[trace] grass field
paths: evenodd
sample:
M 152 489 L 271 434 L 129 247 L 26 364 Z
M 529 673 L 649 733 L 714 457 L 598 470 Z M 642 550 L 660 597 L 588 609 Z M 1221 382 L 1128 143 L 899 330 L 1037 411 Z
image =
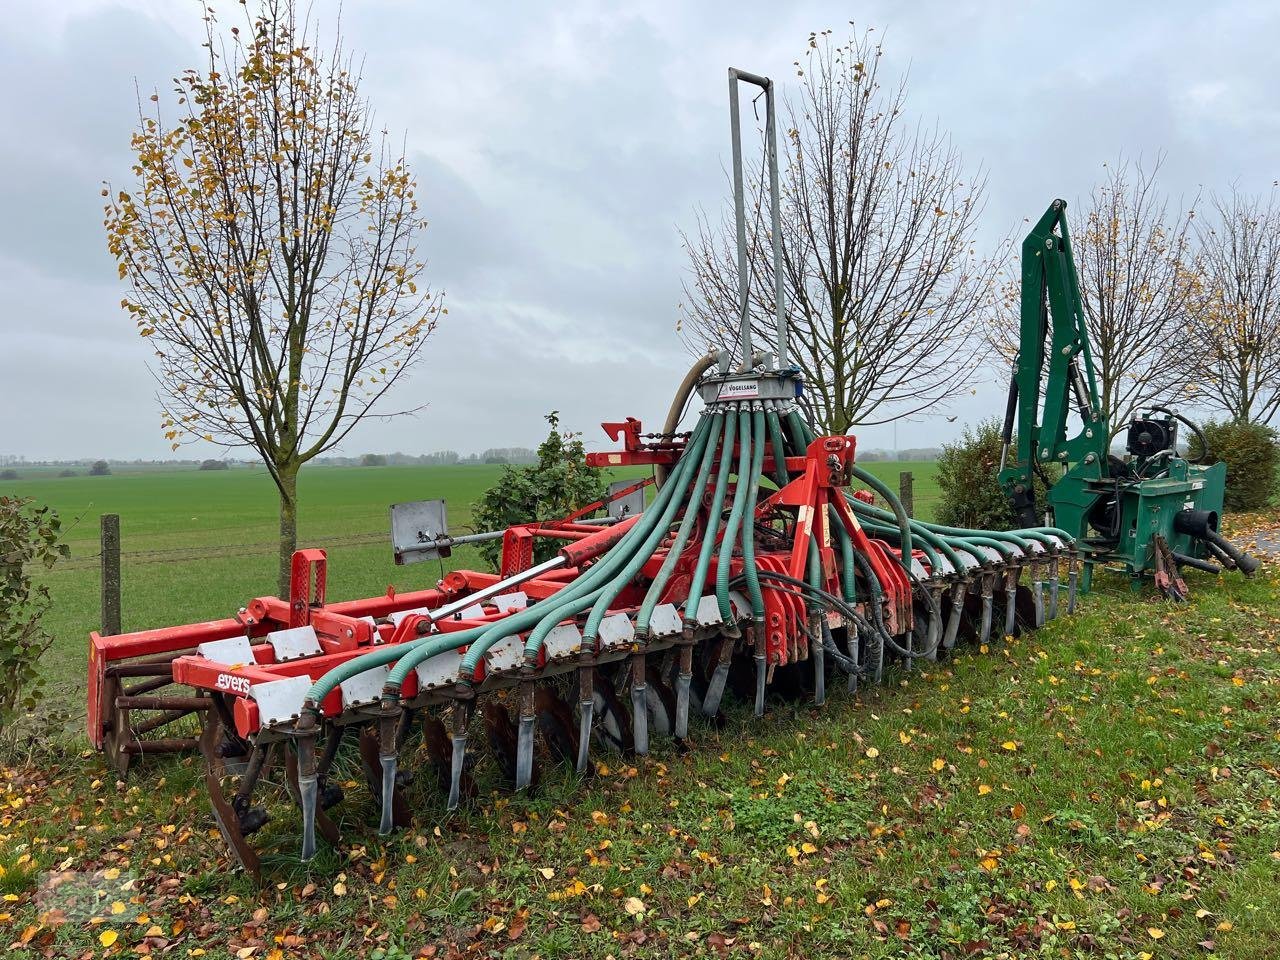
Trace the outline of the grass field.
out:
M 229 616 L 249 598 L 275 593 L 276 507 L 274 488 L 264 470 L 243 468 L 214 472 L 117 469 L 113 476 L 59 478 L 54 471 L 35 471 L 17 481 L 0 481 L 0 493 L 30 496 L 59 510 L 67 527 L 73 557 L 47 576 L 54 602 L 45 624 L 57 639 L 47 661 L 57 691 L 82 698 L 88 632 L 100 624 L 99 516 L 110 512 L 122 516 L 123 624 L 125 631 Z M 446 562 L 395 568 L 390 548 L 388 506 L 395 502 L 432 498 L 447 500 L 451 530 L 457 533 L 469 529 L 472 503 L 501 476 L 500 466 L 370 467 L 315 467 L 302 471 L 300 485 L 299 545 L 324 547 L 329 553 L 329 598 L 336 600 L 382 594 L 391 583 L 402 589 L 432 586 L 442 570 L 483 565 L 474 549 L 461 548 Z M 918 513 L 927 517 L 937 496 L 933 463 L 869 463 L 867 468 L 896 488 L 899 471 L 913 471 Z M 617 478 L 641 473 L 617 472 Z
M 352 783 L 339 812 L 346 845 L 305 867 L 295 859 L 297 815 L 286 802 L 260 840 L 270 853 L 265 890 L 228 870 L 205 806 L 196 760 L 151 761 L 126 783 L 115 782 L 95 755 L 6 772 L 0 804 L 0 928 L 16 956 L 158 955 L 228 957 L 524 958 L 629 957 L 930 957 L 1269 958 L 1280 938 L 1280 582 L 1266 573 L 1253 582 L 1192 576 L 1193 603 L 1177 606 L 1136 598 L 1114 580 L 1087 598 L 1078 614 L 1030 635 L 958 655 L 854 696 L 838 689 L 823 710 L 774 700 L 762 721 L 735 707 L 724 730 L 694 730 L 695 749 L 679 754 L 665 740 L 643 761 L 605 755 L 586 784 L 557 768 L 534 798 L 489 794 L 451 818 L 428 776 L 410 787 L 417 826 L 386 841 L 378 838 L 368 790 Z
M 228 868 L 193 757 L 146 760 L 126 783 L 111 777 L 98 755 L 65 749 L 4 773 L 0 793 L 0 940 L 17 956 L 169 955 L 250 958 L 599 958 L 692 956 L 726 958 L 1074 956 L 1103 958 L 1272 957 L 1280 929 L 1280 580 L 1271 567 L 1253 581 L 1192 575 L 1193 602 L 1179 607 L 1132 595 L 1123 581 L 1103 578 L 1076 616 L 909 673 L 891 672 L 884 685 L 849 694 L 838 684 L 824 709 L 774 698 L 763 721 L 735 704 L 723 729 L 697 726 L 687 753 L 660 739 L 647 759 L 601 755 L 594 776 L 582 784 L 566 768 L 550 768 L 532 798 L 490 792 L 492 769 L 481 767 L 481 799 L 451 817 L 429 776 L 409 786 L 416 827 L 384 841 L 367 788 L 351 779 L 338 814 L 345 844 L 304 867 L 296 859 L 298 815 L 278 789 L 274 819 L 256 840 L 266 854 L 263 890 Z M 77 559 L 52 576 L 61 681 L 81 697 L 83 634 L 96 620 L 96 515 L 119 511 L 125 520 L 127 623 L 217 615 L 271 583 L 273 508 L 265 478 L 246 472 L 42 480 L 18 487 L 85 519 L 71 534 Z M 386 542 L 385 502 L 436 495 L 451 500 L 455 526 L 496 468 L 312 470 L 303 538 L 331 548 L 337 596 L 429 581 L 439 568 L 392 569 Z M 1275 515 L 1244 523 L 1236 532 L 1277 525 Z M 888 478 L 905 464 L 876 466 Z

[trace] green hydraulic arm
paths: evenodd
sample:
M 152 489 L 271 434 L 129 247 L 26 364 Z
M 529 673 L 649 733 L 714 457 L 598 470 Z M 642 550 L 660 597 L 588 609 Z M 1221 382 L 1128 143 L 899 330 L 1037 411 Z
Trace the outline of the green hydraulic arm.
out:
M 1086 536 L 1089 514 L 1102 495 L 1097 482 L 1107 477 L 1110 428 L 1101 410 L 1063 200 L 1055 200 L 1023 241 L 1019 346 L 1010 383 L 1004 428 L 999 480 L 1022 527 L 1041 524 L 1043 507 L 1037 504 L 1033 476 L 1061 473 L 1048 490 L 1055 525 L 1082 540 Z M 1068 437 L 1068 421 L 1073 408 L 1081 423 L 1078 434 Z M 1016 428 L 1016 460 L 1009 458 Z

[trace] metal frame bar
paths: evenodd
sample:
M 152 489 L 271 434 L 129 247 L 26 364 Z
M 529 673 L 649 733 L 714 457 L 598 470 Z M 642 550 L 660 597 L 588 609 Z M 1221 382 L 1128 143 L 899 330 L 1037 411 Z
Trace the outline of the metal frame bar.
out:
M 737 242 L 738 282 L 740 320 L 739 343 L 742 353 L 740 372 L 750 371 L 754 365 L 750 322 L 745 200 L 738 82 L 742 81 L 762 88 L 766 99 L 766 159 L 770 180 L 770 208 L 775 287 L 775 349 L 778 367 L 783 369 L 787 367 L 788 337 L 782 252 L 779 177 L 776 137 L 776 116 L 774 86 L 771 79 L 731 67 L 728 71 L 735 213 Z

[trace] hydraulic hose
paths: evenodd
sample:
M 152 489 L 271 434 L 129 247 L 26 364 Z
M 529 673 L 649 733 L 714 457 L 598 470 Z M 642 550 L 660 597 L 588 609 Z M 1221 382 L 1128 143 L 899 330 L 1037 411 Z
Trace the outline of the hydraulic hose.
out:
M 765 414 L 758 410 L 749 415 L 745 410 L 739 413 L 740 430 L 745 436 L 745 427 L 750 417 L 752 425 L 752 460 L 747 482 L 746 520 L 742 528 L 742 552 L 748 592 L 752 608 L 753 621 L 762 626 L 764 618 L 764 604 L 755 557 L 754 535 L 756 511 L 765 444 Z
M 686 374 L 678 387 L 671 404 L 662 430 L 663 434 L 673 434 L 678 427 L 689 399 L 701 376 L 717 362 L 714 350 L 698 358 Z M 655 465 L 654 469 L 655 485 L 659 490 L 666 481 L 669 471 L 667 465 Z
M 677 534 L 659 570 L 645 595 L 637 617 L 636 632 L 638 637 L 647 637 L 652 614 L 682 554 L 692 532 L 699 513 L 699 502 L 706 487 L 718 444 L 723 435 L 725 417 L 723 413 L 713 413 L 711 431 L 703 452 L 696 477 Z
M 550 606 L 534 624 L 523 649 L 526 663 L 532 664 L 546 636 L 562 621 L 591 607 L 620 575 L 620 571 L 636 556 L 646 556 L 645 549 L 651 539 L 655 542 L 666 534 L 670 515 L 683 491 L 680 481 L 686 482 L 691 462 L 697 455 L 696 451 L 691 458 L 682 456 L 676 467 L 676 483 L 666 484 L 642 518 L 650 522 L 641 529 L 640 538 L 628 544 L 625 550 L 614 549 L 601 563 L 602 572 L 587 588 L 575 591 L 572 587 L 561 591 L 547 601 Z M 695 431 L 691 442 L 693 450 L 698 451 L 705 442 L 710 420 L 704 416 Z M 494 642 L 519 631 L 509 631 L 492 638 Z M 488 638 L 482 638 L 472 649 L 480 647 Z M 618 591 L 626 584 L 621 581 Z
M 716 591 L 720 614 L 728 633 L 736 636 L 737 627 L 733 619 L 733 613 L 728 588 L 733 550 L 738 540 L 741 523 L 752 481 L 749 473 L 751 449 L 751 440 L 743 428 L 745 415 L 739 413 L 739 452 L 733 503 L 722 540 L 717 560 Z M 728 457 L 732 448 L 727 448 L 722 455 Z
M 602 588 L 653 530 L 672 495 L 672 489 L 669 485 L 659 492 L 654 501 L 622 540 L 571 584 L 543 602 L 530 607 L 493 625 L 471 646 L 460 665 L 459 680 L 468 683 L 481 658 L 488 649 L 501 640 L 537 625 L 545 618 L 553 616 L 584 596 Z M 695 430 L 695 438 L 704 433 L 708 421 L 704 416 Z M 551 621 L 551 627 L 563 620 L 563 615 Z
M 584 642 L 591 641 L 593 646 L 597 637 L 600 624 L 614 600 L 628 584 L 642 566 L 650 560 L 662 539 L 668 535 L 671 523 L 678 508 L 687 505 L 685 501 L 694 471 L 699 464 L 708 442 L 710 421 L 706 417 L 695 435 L 693 450 L 680 458 L 670 484 L 677 492 L 669 499 L 658 522 L 640 549 L 635 552 L 617 575 L 603 588 L 593 605 L 583 632 Z M 532 647 L 532 634 L 526 645 L 526 658 Z
M 740 405 L 738 417 L 728 415 L 729 424 L 739 423 L 738 438 L 739 452 L 733 505 L 721 539 L 716 572 L 716 590 L 717 608 L 721 618 L 721 633 L 725 639 L 702 700 L 702 712 L 707 716 L 715 716 L 727 682 L 731 657 L 734 648 L 733 639 L 741 635 L 741 631 L 734 617 L 728 591 L 729 571 L 734 547 L 737 540 L 747 497 L 747 489 L 754 481 L 748 476 L 751 447 L 750 438 L 746 431 L 745 413 Z M 727 439 L 721 450 L 722 468 L 731 457 L 733 446 Z
M 789 481 L 789 476 L 785 462 L 786 452 L 781 422 L 776 409 L 769 409 L 766 414 L 767 423 L 773 455 L 773 477 L 779 489 L 786 485 Z
M 854 477 L 880 494 L 892 510 L 899 529 L 901 539 L 900 560 L 905 569 L 910 570 L 911 556 L 913 548 L 911 532 L 911 519 L 897 496 L 885 484 L 872 474 L 854 465 L 852 471 Z
M 697 609 L 702 597 L 710 562 L 722 521 L 723 504 L 726 496 L 728 477 L 732 469 L 731 458 L 738 418 L 726 412 L 724 416 L 724 431 L 720 451 L 720 460 L 715 488 L 708 515 L 708 526 L 704 534 L 698 560 L 691 579 L 689 592 L 685 607 L 686 629 L 691 629 L 690 620 L 696 621 Z

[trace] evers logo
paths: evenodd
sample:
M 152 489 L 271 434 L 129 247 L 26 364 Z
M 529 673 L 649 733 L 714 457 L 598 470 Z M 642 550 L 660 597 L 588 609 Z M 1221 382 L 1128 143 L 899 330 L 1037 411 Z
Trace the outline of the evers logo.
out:
M 215 685 L 218 690 L 225 690 L 246 696 L 249 692 L 250 682 L 248 678 L 240 677 L 230 674 L 222 673 L 217 676 Z

